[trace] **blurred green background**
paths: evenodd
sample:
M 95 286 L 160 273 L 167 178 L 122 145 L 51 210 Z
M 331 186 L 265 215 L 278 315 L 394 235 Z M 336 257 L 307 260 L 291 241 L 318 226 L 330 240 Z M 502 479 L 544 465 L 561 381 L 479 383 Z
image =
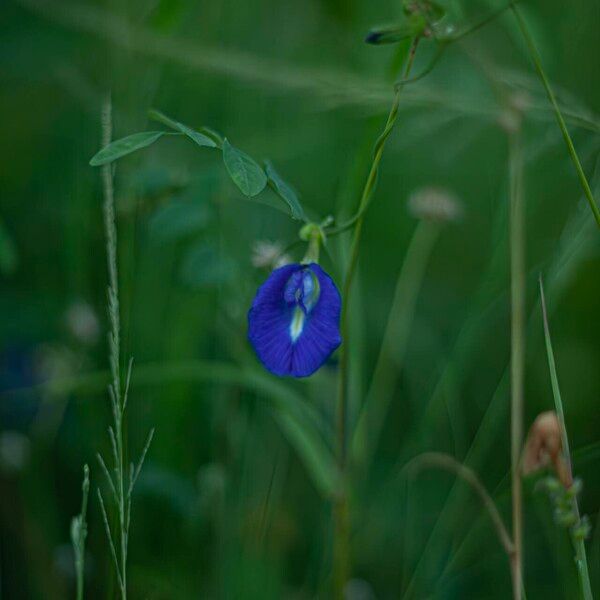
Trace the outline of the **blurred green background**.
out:
M 115 138 L 158 127 L 147 120 L 147 110 L 154 107 L 189 125 L 214 127 L 252 156 L 271 159 L 297 190 L 310 217 L 352 215 L 368 172 L 373 144 L 384 124 L 397 68 L 394 47 L 369 47 L 362 41 L 371 26 L 398 18 L 401 3 L 381 0 L 166 0 L 82 1 L 4 0 L 0 6 L 0 109 L 2 120 L 0 176 L 0 587 L 2 598 L 66 598 L 75 593 L 69 525 L 80 506 L 82 464 L 91 466 L 86 597 L 114 598 L 116 588 L 95 490 L 104 483 L 95 455 L 110 452 L 106 430 L 111 418 L 106 390 L 106 273 L 100 172 L 87 163 L 100 147 L 100 106 L 108 89 L 112 94 Z M 351 503 L 353 576 L 347 598 L 507 598 L 511 594 L 508 561 L 476 497 L 446 472 L 429 471 L 410 478 L 401 468 L 410 458 L 428 450 L 446 451 L 475 469 L 510 523 L 508 358 L 510 347 L 508 224 L 507 106 L 517 98 L 524 108 L 523 141 L 527 239 L 528 307 L 525 411 L 526 429 L 538 413 L 553 407 L 538 301 L 537 276 L 543 274 L 576 474 L 585 482 L 580 504 L 594 526 L 587 545 L 593 588 L 600 595 L 600 410 L 599 237 L 553 116 L 510 13 L 449 48 L 430 75 L 404 90 L 398 125 L 386 147 L 375 197 L 365 222 L 358 283 L 352 306 L 351 423 L 355 420 L 371 378 L 399 272 L 418 220 L 406 209 L 409 196 L 424 186 L 444 187 L 461 201 L 463 219 L 443 226 L 427 264 L 394 378 L 389 412 L 369 470 L 354 481 Z M 315 410 L 326 445 L 332 445 L 337 357 L 307 381 L 276 380 L 257 363 L 246 340 L 246 310 L 268 270 L 252 265 L 253 245 L 260 239 L 287 245 L 297 239 L 299 225 L 269 190 L 251 202 L 230 182 L 217 154 L 178 138 L 167 138 L 118 162 L 115 173 L 124 354 L 136 359 L 127 423 L 129 453 L 137 457 L 149 427 L 157 428 L 133 502 L 129 584 L 130 598 L 313 598 L 330 596 L 332 503 L 323 496 L 309 464 L 282 424 L 281 415 L 303 402 Z M 598 75 L 600 4 L 594 0 L 527 0 L 521 5 L 568 118 L 568 125 L 597 197 L 600 193 L 600 86 Z M 554 524 L 549 500 L 525 481 L 525 584 L 528 598 L 577 598 L 578 590 L 572 551 L 567 533 Z M 501 1 L 451 0 L 447 20 L 460 30 L 503 5 Z M 331 239 L 322 264 L 341 285 L 349 234 Z M 427 64 L 434 48 L 426 39 L 417 52 L 416 72 Z

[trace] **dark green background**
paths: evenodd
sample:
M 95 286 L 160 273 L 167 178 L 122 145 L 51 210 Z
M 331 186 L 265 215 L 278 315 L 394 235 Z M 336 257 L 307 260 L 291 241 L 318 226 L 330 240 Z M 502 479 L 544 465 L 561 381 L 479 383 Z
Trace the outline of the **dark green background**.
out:
M 368 28 L 399 16 L 400 3 L 362 0 L 131 0 L 100 3 L 29 0 L 4 0 L 0 6 L 0 184 L 3 270 L 0 276 L 0 436 L 17 430 L 27 437 L 30 451 L 20 470 L 0 469 L 0 588 L 3 598 L 65 598 L 74 594 L 69 554 L 69 519 L 79 511 L 82 464 L 92 466 L 87 597 L 112 598 L 115 584 L 95 491 L 103 482 L 94 453 L 108 453 L 109 406 L 102 375 L 107 366 L 105 302 L 107 284 L 99 172 L 87 163 L 100 146 L 100 106 L 107 89 L 113 94 L 115 137 L 158 127 L 147 122 L 147 109 L 155 107 L 191 126 L 209 125 L 256 158 L 270 157 L 297 189 L 310 216 L 349 215 L 354 211 L 392 95 L 394 49 L 363 44 Z M 444 228 L 429 261 L 385 430 L 369 476 L 355 485 L 352 501 L 354 598 L 401 598 L 413 576 L 416 598 L 507 598 L 511 592 L 508 562 L 477 499 L 461 485 L 427 543 L 454 483 L 446 472 L 427 472 L 407 484 L 399 469 L 410 457 L 427 450 L 446 451 L 474 467 L 510 522 L 509 391 L 505 375 L 509 354 L 508 170 L 506 134 L 500 125 L 508 97 L 527 94 L 523 136 L 527 216 L 528 326 L 525 407 L 527 428 L 538 413 L 553 406 L 537 301 L 537 273 L 546 277 L 552 331 L 576 473 L 585 481 L 580 505 L 595 526 L 587 547 L 593 587 L 600 594 L 600 532 L 596 525 L 600 500 L 600 343 L 600 239 L 548 104 L 510 13 L 447 50 L 432 74 L 405 90 L 398 124 L 385 149 L 377 191 L 365 223 L 358 290 L 351 315 L 355 343 L 351 397 L 360 402 L 372 372 L 397 277 L 416 222 L 406 209 L 407 197 L 422 185 L 443 186 L 461 198 L 465 218 Z M 164 379 L 168 366 L 212 360 L 261 371 L 247 344 L 245 315 L 256 288 L 268 273 L 251 266 L 251 246 L 258 238 L 294 242 L 299 227 L 267 190 L 260 197 L 266 204 L 246 200 L 228 179 L 217 154 L 178 138 L 168 138 L 118 163 L 116 174 L 124 354 L 134 356 L 137 373 L 154 374 L 154 383 L 134 385 L 128 411 L 129 450 L 136 457 L 150 426 L 157 430 L 135 495 L 129 570 L 130 598 L 328 598 L 331 548 L 331 509 L 279 427 L 264 397 L 235 385 Z M 600 5 L 593 0 L 527 1 L 521 6 L 567 113 L 586 117 L 567 121 L 587 175 L 599 197 L 600 87 L 598 76 Z M 549 500 L 525 483 L 525 581 L 528 598 L 577 598 L 577 582 L 568 535 L 553 524 Z M 282 383 L 303 395 L 330 427 L 334 416 L 336 360 L 307 381 Z M 79 300 L 90 304 L 100 321 L 101 335 L 91 344 L 76 340 L 65 325 L 65 312 Z M 466 1 L 449 4 L 449 21 L 463 28 L 503 3 Z M 347 235 L 331 241 L 323 263 L 340 285 Z M 432 406 L 432 392 L 446 366 L 453 371 L 452 383 Z M 191 212 L 177 223 L 164 207 L 184 201 Z M 426 65 L 433 45 L 425 40 L 417 52 L 416 71 Z M 74 385 L 38 385 L 50 380 Z

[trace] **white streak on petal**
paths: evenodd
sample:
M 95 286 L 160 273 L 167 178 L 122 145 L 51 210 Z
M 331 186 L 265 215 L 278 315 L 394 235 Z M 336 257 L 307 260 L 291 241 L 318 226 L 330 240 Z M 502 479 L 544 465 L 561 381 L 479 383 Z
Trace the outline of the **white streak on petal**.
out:
M 306 317 L 303 310 L 298 306 L 297 306 L 294 311 L 292 319 L 289 330 L 291 340 L 294 344 L 301 334 L 304 327 L 305 319 Z

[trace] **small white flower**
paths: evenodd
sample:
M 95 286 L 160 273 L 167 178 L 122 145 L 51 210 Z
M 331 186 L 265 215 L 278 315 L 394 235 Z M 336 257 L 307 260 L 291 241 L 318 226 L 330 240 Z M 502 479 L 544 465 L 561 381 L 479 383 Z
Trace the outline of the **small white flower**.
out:
M 266 240 L 259 240 L 254 243 L 252 250 L 252 258 L 251 260 L 254 267 L 261 268 L 267 268 L 274 269 L 292 263 L 291 259 L 288 255 L 284 254 L 282 245 L 278 242 L 273 242 Z
M 417 190 L 409 197 L 408 204 L 409 212 L 416 218 L 433 221 L 444 222 L 455 222 L 460 220 L 463 215 L 463 209 L 461 204 L 457 198 L 450 192 L 442 188 L 434 187 L 425 187 Z

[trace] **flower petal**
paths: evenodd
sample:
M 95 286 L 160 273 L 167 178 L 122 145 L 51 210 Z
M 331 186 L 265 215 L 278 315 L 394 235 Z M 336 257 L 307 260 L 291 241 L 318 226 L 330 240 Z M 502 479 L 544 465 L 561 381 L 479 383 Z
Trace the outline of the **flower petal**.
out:
M 248 315 L 249 330 L 248 337 L 260 360 L 270 372 L 280 376 L 289 375 L 296 377 L 304 377 L 312 374 L 322 365 L 341 342 L 339 323 L 341 308 L 341 299 L 338 291 L 329 275 L 315 263 L 306 266 L 298 264 L 287 265 L 275 270 L 258 290 Z M 318 299 L 300 321 L 297 314 L 298 305 L 289 294 L 289 283 L 292 278 L 301 280 L 300 273 L 306 269 L 310 269 L 318 280 L 320 288 Z
M 320 287 L 320 292 L 318 300 L 306 318 L 302 332 L 294 345 L 292 356 L 291 374 L 296 377 L 304 377 L 310 375 L 320 368 L 341 343 L 339 325 L 341 310 L 341 297 L 331 277 L 317 263 L 313 263 L 308 266 L 317 277 Z

